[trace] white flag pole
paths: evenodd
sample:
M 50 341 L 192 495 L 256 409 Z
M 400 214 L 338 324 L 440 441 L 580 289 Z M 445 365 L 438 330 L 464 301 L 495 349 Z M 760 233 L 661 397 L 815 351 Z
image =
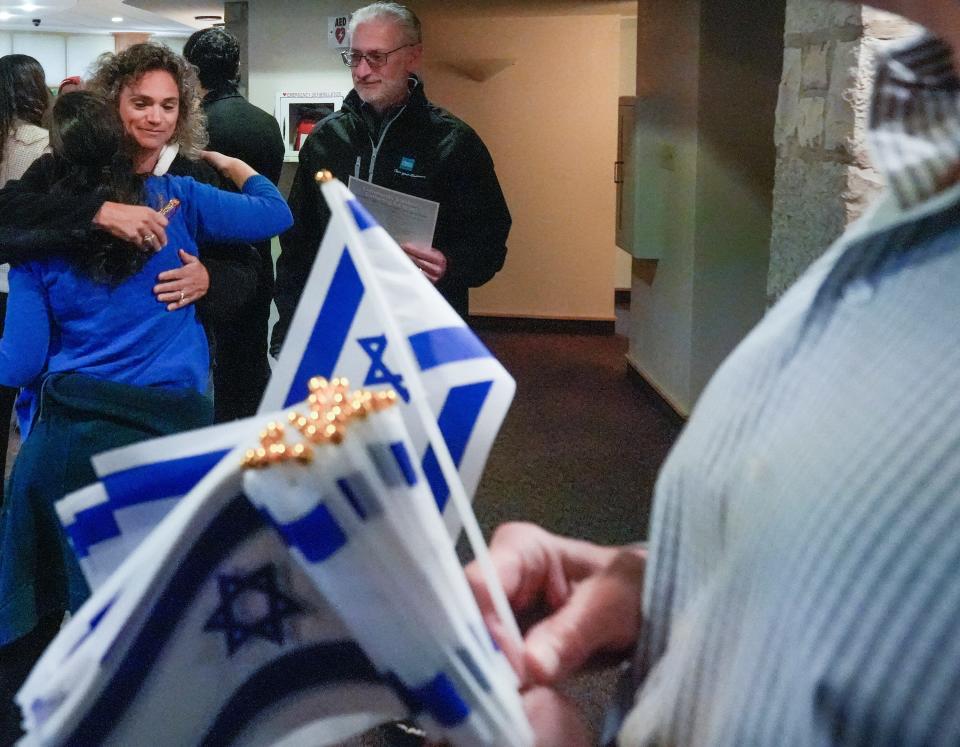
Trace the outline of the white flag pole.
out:
M 480 529 L 461 480 L 435 418 L 427 406 L 428 401 L 419 376 L 409 376 L 407 383 L 413 404 L 432 443 L 437 460 L 450 491 L 450 497 L 459 516 L 486 583 L 496 613 L 517 645 L 522 645 L 522 636 L 494 567 Z M 383 303 L 383 293 L 374 270 L 364 252 L 360 249 L 362 242 L 353 222 L 343 214 L 345 203 L 335 198 L 335 189 L 351 194 L 342 183 L 321 171 L 316 176 L 332 214 L 337 213 L 347 236 L 348 245 L 358 249 L 355 256 L 361 274 L 372 286 L 371 298 L 385 326 L 388 337 L 401 341 L 398 353 L 406 370 L 416 372 L 418 367 L 410 344 Z

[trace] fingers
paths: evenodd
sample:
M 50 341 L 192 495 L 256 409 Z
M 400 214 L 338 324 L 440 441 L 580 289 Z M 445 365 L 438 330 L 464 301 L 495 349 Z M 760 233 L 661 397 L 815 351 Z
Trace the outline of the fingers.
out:
M 432 247 L 426 247 L 407 242 L 400 246 L 414 263 L 432 283 L 436 283 L 445 275 L 447 267 L 447 259 L 443 253 Z
M 164 290 L 172 289 L 175 283 L 184 279 L 186 276 L 183 268 L 177 268 L 160 272 L 157 277 L 158 284 L 154 289 L 155 294 Z
M 553 537 L 536 525 L 522 522 L 510 522 L 498 527 L 489 544 L 490 558 L 508 600 L 515 611 L 522 612 L 539 600 L 548 568 L 548 560 L 544 547 L 546 537 Z M 477 599 L 479 606 L 483 614 L 496 617 L 494 607 L 478 564 L 474 562 L 468 565 L 465 570 L 468 581 Z
M 420 262 L 420 269 L 430 282 L 436 284 L 442 277 L 444 273 L 444 267 L 440 265 L 426 262 Z
M 434 248 L 422 246 L 411 242 L 406 242 L 401 244 L 401 248 L 414 260 L 424 260 L 431 259 L 432 255 L 440 252 Z
M 158 301 L 167 304 L 167 310 L 174 311 L 198 300 L 205 295 L 209 287 L 209 275 L 203 264 L 199 262 L 198 258 L 181 249 L 178 253 L 183 264 L 180 268 L 176 268 L 159 273 L 157 277 L 158 283 L 153 287 L 153 292 Z
M 223 167 L 224 163 L 228 157 L 216 151 L 202 150 L 199 155 L 206 161 L 219 170 Z
M 645 557 L 631 551 L 622 551 L 602 570 L 589 576 L 576 585 L 563 605 L 552 614 L 529 630 L 525 638 L 526 653 L 524 667 L 531 681 L 547 684 L 559 682 L 578 670 L 594 655 L 603 652 L 617 652 L 625 650 L 634 644 L 640 628 Z
M 174 278 L 167 282 L 159 283 L 153 287 L 153 292 L 157 301 L 166 304 L 167 311 L 173 311 L 184 307 L 197 300 L 198 296 L 187 289 L 182 279 L 178 278 Z M 165 273 L 160 274 L 165 275 L 175 271 L 169 271 Z
M 144 208 L 145 212 L 143 215 L 143 225 L 139 230 L 142 245 L 150 246 L 158 250 L 167 244 L 167 239 L 165 228 L 169 223 L 166 217 L 155 211 Z
M 209 274 L 205 266 L 200 262 L 198 258 L 188 253 L 181 249 L 179 253 L 180 258 L 183 263 L 181 270 L 183 276 L 187 281 L 190 292 L 195 294 L 194 300 L 206 294 L 209 288 L 210 281 Z
M 596 740 L 591 734 L 584 717 L 572 701 L 554 690 L 538 686 L 523 693 L 523 706 L 535 735 L 535 747 L 588 747 L 596 744 Z
M 167 237 L 165 228 L 168 224 L 168 219 L 157 211 L 141 206 L 129 206 L 136 208 L 138 212 L 133 217 L 133 224 L 135 228 L 136 236 L 132 241 L 146 250 L 157 251 L 167 244 Z
M 645 552 L 634 548 L 612 548 L 554 535 L 533 524 L 511 523 L 499 527 L 490 542 L 490 558 L 513 610 L 521 615 L 532 612 L 547 615 L 527 630 L 522 651 L 517 651 L 496 614 L 478 564 L 472 563 L 466 569 L 467 577 L 490 632 L 500 644 L 523 683 L 553 684 L 562 680 L 580 668 L 598 652 L 622 652 L 634 643 L 640 628 Z
M 165 231 L 168 221 L 166 217 L 145 206 L 124 204 L 107 201 L 101 207 L 93 218 L 93 224 L 98 228 L 105 231 L 118 238 L 148 249 L 158 249 L 166 244 L 167 238 Z
M 171 291 L 155 294 L 157 300 L 166 304 L 167 311 L 174 311 L 187 306 L 197 300 L 182 290 Z

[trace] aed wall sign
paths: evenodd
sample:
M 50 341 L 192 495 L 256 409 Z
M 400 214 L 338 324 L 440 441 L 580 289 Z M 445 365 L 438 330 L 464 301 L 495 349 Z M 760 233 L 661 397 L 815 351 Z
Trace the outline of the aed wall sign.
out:
M 349 20 L 349 15 L 333 16 L 328 17 L 328 47 L 340 49 L 348 46 L 347 35 L 347 27 Z

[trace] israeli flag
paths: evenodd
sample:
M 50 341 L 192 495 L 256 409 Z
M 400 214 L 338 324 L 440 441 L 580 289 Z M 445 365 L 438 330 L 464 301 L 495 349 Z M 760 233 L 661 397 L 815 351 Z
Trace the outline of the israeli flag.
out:
M 252 438 L 233 450 L 182 499 L 73 617 L 45 653 L 16 698 L 26 716 L 24 745 L 139 744 L 147 734 L 151 744 L 332 745 L 383 721 L 416 718 L 431 738 L 466 747 L 533 744 L 509 665 L 486 633 L 433 497 L 410 457 L 411 445 L 397 407 L 350 423 L 341 442 L 314 445 L 308 463 L 290 460 L 241 473 L 241 453 L 255 442 Z
M 337 612 L 291 556 L 287 545 L 243 493 L 238 453 L 208 474 L 188 497 L 177 504 L 154 533 L 131 554 L 67 624 L 43 656 L 17 696 L 25 718 L 25 745 L 64 745 L 309 744 L 332 745 L 383 722 L 434 711 L 442 717 L 460 707 L 449 691 L 429 680 L 410 689 L 371 662 Z
M 515 382 L 407 256 L 339 181 L 334 180 L 320 187 L 333 213 L 259 412 L 277 411 L 307 397 L 306 383 L 311 376 L 346 377 L 354 387 L 394 389 L 398 394 L 418 465 L 453 537 L 465 526 L 472 545 L 483 544 L 469 507 L 492 445 L 515 393 Z M 73 494 L 58 504 L 58 512 L 90 584 L 94 590 L 145 537 L 173 505 L 236 444 L 263 425 L 260 417 L 132 445 L 96 456 L 93 463 L 100 483 Z
M 514 395 L 516 383 L 413 262 L 339 181 L 331 180 L 320 187 L 332 213 L 331 219 L 262 403 L 261 411 L 277 410 L 306 398 L 309 377 L 347 377 L 353 386 L 371 389 L 392 388 L 402 397 L 401 411 L 413 438 L 414 446 L 438 508 L 446 514 L 454 487 L 444 468 L 444 452 L 449 454 L 468 498 L 472 500 L 492 445 Z M 447 521 L 454 535 L 459 531 L 459 522 L 454 517 Z M 433 420 L 440 430 L 434 435 L 425 420 Z M 424 403 L 432 417 L 425 417 Z

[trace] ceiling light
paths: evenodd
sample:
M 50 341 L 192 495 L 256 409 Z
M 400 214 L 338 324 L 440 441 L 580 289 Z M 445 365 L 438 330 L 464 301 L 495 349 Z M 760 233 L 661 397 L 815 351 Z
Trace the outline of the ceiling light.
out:
M 27 12 L 32 12 L 40 7 L 36 5 L 31 3 L 25 3 L 20 6 L 20 9 Z
M 111 22 L 115 23 L 119 23 L 123 22 L 123 18 L 118 16 L 115 16 L 111 18 Z
M 0 11 L 0 21 L 5 21 L 10 19 L 14 16 L 10 13 L 5 11 Z
M 222 20 L 222 16 L 218 15 L 197 15 L 194 20 L 203 21 L 218 21 Z

